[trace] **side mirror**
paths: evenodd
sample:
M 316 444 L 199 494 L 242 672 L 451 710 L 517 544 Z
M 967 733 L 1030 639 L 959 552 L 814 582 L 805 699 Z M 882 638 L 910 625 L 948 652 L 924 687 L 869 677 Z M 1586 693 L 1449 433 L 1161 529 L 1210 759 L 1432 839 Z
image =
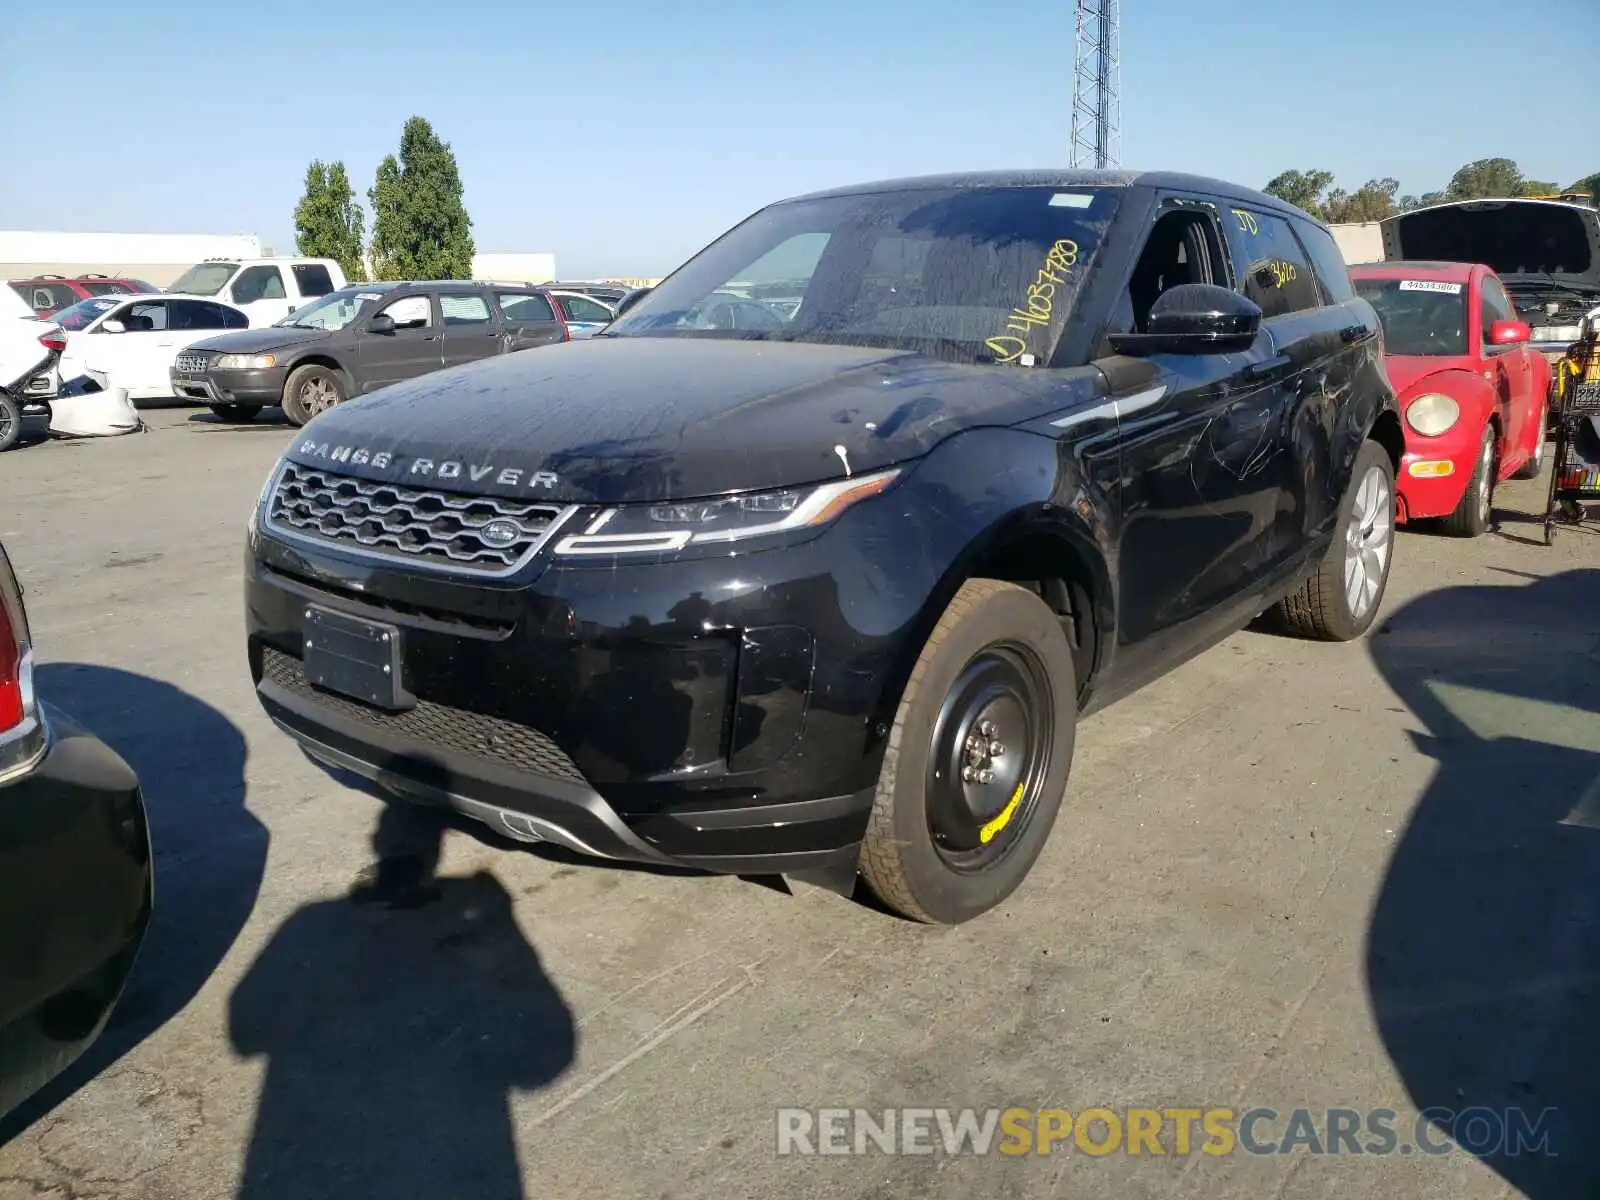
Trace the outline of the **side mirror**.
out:
M 1147 332 L 1113 335 L 1110 340 L 1116 353 L 1134 356 L 1150 354 L 1210 354 L 1245 350 L 1255 341 L 1263 317 L 1262 310 L 1246 296 L 1225 288 L 1204 284 L 1181 284 L 1162 293 L 1151 307 Z
M 100 326 L 100 331 L 115 334 L 125 332 L 125 325 L 119 320 L 111 319 L 103 322 Z
M 641 287 L 630 292 L 623 296 L 616 306 L 614 315 L 614 319 L 619 318 L 654 290 L 652 287 Z
M 367 326 L 369 332 L 376 334 L 392 334 L 396 327 L 393 319 L 388 313 L 380 313 L 370 319 Z
M 1514 320 L 1497 320 L 1491 324 L 1489 332 L 1489 343 L 1495 346 L 1504 346 L 1525 343 L 1531 340 L 1532 330 L 1528 323 Z

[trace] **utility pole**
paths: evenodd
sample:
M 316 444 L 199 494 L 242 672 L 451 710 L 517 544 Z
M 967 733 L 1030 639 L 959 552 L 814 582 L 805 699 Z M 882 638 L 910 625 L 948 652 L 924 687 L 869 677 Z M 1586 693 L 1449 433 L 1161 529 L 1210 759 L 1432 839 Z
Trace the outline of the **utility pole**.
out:
M 1071 122 L 1070 165 L 1075 168 L 1113 168 L 1120 165 L 1121 143 L 1119 82 L 1120 70 L 1120 0 L 1076 0 L 1074 87 Z

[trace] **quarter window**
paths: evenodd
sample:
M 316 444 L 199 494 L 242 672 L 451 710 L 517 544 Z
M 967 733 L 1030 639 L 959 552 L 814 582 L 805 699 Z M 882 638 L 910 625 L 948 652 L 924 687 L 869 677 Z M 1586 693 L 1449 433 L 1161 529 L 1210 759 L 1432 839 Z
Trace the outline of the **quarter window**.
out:
M 497 303 L 506 320 L 513 323 L 553 322 L 556 318 L 549 300 L 543 295 L 532 293 L 499 293 L 496 297 Z
M 1300 221 L 1298 230 L 1318 280 L 1330 303 L 1341 304 L 1355 297 L 1355 293 L 1344 258 L 1332 236 L 1323 227 Z
M 1284 219 L 1272 215 L 1234 207 L 1228 215 L 1234 224 L 1230 232 L 1241 269 L 1242 292 L 1263 310 L 1264 317 L 1268 319 L 1319 307 L 1320 301 L 1316 277 L 1293 231 Z

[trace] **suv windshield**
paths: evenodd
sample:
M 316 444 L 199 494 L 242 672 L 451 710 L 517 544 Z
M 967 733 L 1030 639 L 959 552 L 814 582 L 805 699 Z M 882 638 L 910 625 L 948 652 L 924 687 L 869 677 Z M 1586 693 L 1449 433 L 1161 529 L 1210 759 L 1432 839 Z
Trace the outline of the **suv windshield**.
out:
M 81 331 L 105 312 L 123 302 L 122 298 L 108 296 L 83 300 L 69 307 L 55 313 L 49 318 L 50 322 L 59 325 L 66 331 Z
M 193 265 L 171 284 L 168 290 L 174 293 L 211 296 L 220 292 L 238 268 L 238 263 L 209 262 Z
M 331 293 L 301 308 L 276 323 L 280 327 L 294 327 L 325 330 L 340 330 L 353 321 L 367 303 L 378 298 L 378 292 L 339 291 Z
M 962 362 L 1048 364 L 1104 230 L 1121 200 L 1121 189 L 1021 186 L 898 190 L 784 202 L 760 211 L 697 255 L 599 336 L 661 336 L 779 340 L 921 351 Z
M 1465 286 L 1460 283 L 1423 280 L 1379 279 L 1354 279 L 1354 284 L 1358 295 L 1372 304 L 1378 313 L 1384 334 L 1386 354 L 1402 356 L 1432 356 L 1461 355 L 1467 353 Z

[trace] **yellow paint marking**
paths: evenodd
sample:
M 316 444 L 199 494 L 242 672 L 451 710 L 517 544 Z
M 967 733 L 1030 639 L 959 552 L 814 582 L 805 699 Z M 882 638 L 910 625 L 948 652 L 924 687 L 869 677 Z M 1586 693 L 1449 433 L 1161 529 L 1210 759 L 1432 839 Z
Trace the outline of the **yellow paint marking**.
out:
M 1020 803 L 1025 785 L 1020 783 L 1012 797 L 1003 810 L 980 829 L 980 843 L 987 844 L 1009 823 Z

